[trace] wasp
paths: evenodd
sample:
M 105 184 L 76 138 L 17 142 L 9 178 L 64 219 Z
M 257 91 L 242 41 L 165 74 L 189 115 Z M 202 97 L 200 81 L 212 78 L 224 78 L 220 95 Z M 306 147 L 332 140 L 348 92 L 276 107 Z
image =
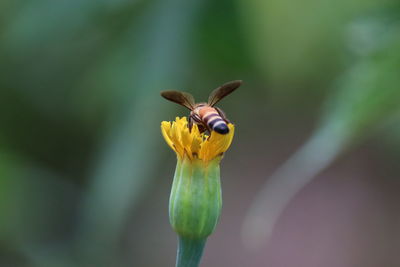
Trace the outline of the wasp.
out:
M 189 129 L 191 129 L 194 123 L 197 125 L 201 133 L 208 131 L 210 134 L 212 130 L 223 135 L 229 133 L 228 123 L 230 123 L 225 114 L 221 109 L 215 106 L 218 102 L 238 88 L 242 84 L 242 80 L 236 80 L 234 81 L 228 82 L 217 88 L 210 93 L 207 103 L 195 103 L 194 97 L 189 93 L 178 91 L 162 91 L 161 96 L 171 101 L 179 104 L 189 109 L 190 110 L 189 121 Z

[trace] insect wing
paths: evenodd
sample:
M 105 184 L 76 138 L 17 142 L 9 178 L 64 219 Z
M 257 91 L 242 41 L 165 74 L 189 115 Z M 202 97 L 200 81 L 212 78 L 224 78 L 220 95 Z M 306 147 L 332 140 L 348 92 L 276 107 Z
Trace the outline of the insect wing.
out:
M 213 106 L 226 96 L 233 92 L 236 89 L 242 84 L 242 81 L 240 80 L 235 80 L 237 81 L 232 81 L 225 84 L 219 87 L 212 91 L 209 97 L 208 101 L 208 105 Z
M 177 91 L 162 91 L 161 94 L 162 97 L 166 98 L 166 99 L 184 106 L 190 110 L 193 110 L 195 105 L 195 103 L 194 99 L 192 95 L 188 93 Z

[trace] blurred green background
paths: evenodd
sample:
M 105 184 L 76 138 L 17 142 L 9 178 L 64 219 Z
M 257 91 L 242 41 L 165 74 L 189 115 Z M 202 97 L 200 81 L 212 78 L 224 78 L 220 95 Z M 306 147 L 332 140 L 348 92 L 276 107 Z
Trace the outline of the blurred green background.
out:
M 93 1 L 71 0 L 2 0 L 0 7 L 0 266 L 22 267 L 107 266 L 174 266 L 177 239 L 168 222 L 168 200 L 175 164 L 175 156 L 162 139 L 159 122 L 188 114 L 186 109 L 160 98 L 159 91 L 167 89 L 185 90 L 203 102 L 214 88 L 230 80 L 243 79 L 242 87 L 218 104 L 236 126 L 235 139 L 222 164 L 223 213 L 215 233 L 209 239 L 203 259 L 203 266 L 258 266 L 337 267 L 400 266 L 400 232 L 399 227 L 400 175 L 400 3 L 394 0 L 340 0 L 336 1 L 240 0 L 235 1 L 165 0 L 103 0 Z

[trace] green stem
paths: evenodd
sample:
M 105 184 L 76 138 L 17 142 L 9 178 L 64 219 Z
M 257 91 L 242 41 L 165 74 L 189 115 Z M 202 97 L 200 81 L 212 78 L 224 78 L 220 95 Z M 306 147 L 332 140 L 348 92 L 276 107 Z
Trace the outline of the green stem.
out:
M 192 239 L 180 236 L 179 239 L 178 249 L 177 254 L 176 267 L 198 267 L 202 256 L 203 250 L 206 242 L 206 238 L 202 239 Z

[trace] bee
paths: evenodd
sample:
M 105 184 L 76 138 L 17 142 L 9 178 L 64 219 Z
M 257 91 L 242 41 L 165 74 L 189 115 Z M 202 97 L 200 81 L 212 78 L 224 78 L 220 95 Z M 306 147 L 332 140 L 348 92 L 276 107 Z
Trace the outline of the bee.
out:
M 191 130 L 194 123 L 197 125 L 201 133 L 208 131 L 210 134 L 212 130 L 223 135 L 229 133 L 228 123 L 230 123 L 225 114 L 221 109 L 215 106 L 218 102 L 238 88 L 242 84 L 242 80 L 237 80 L 226 83 L 212 91 L 209 96 L 207 103 L 195 103 L 194 97 L 189 93 L 178 91 L 162 91 L 161 96 L 171 101 L 179 104 L 189 109 L 190 110 L 189 121 L 189 129 Z

